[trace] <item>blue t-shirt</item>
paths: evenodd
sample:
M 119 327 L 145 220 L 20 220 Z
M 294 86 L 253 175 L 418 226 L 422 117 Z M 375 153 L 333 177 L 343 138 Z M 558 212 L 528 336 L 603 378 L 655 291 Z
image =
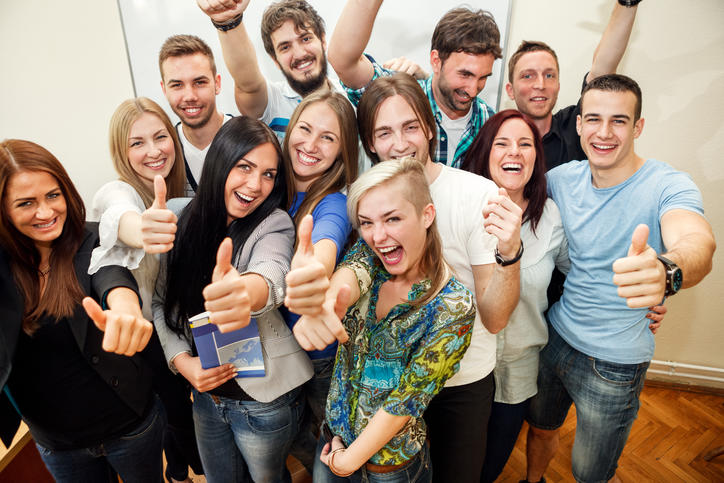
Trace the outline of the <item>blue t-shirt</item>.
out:
M 312 243 L 316 243 L 321 240 L 328 239 L 334 242 L 337 247 L 336 261 L 339 262 L 342 252 L 352 228 L 347 216 L 346 195 L 340 192 L 336 192 L 325 196 L 312 211 L 314 223 L 312 234 Z M 334 343 L 321 351 L 307 351 L 310 359 L 320 359 L 334 356 L 338 345 Z M 293 328 L 300 316 L 291 312 L 285 307 L 281 307 L 280 310 L 289 328 Z M 306 192 L 297 192 L 289 213 L 293 218 L 305 198 Z
M 665 252 L 660 227 L 661 217 L 671 209 L 683 209 L 703 215 L 703 204 L 700 192 L 688 174 L 677 171 L 667 164 L 650 159 L 626 181 L 615 186 L 598 189 L 593 186 L 588 161 L 567 163 L 547 172 L 549 194 L 559 207 L 566 236 L 568 240 L 571 265 L 565 284 L 562 299 L 549 310 L 548 318 L 555 329 L 572 347 L 590 356 L 622 364 L 634 364 L 651 360 L 654 352 L 654 337 L 648 327 L 647 308 L 635 309 L 627 307 L 625 299 L 618 296 L 617 287 L 613 282 L 613 262 L 619 258 L 626 257 L 634 229 L 639 224 L 647 224 L 650 230 L 648 244 L 658 253 Z

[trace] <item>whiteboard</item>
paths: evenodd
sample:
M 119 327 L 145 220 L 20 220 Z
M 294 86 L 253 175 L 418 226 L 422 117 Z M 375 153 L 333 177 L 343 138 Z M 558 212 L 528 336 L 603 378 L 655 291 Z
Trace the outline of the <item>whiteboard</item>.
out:
M 149 97 L 164 107 L 175 123 L 179 120 L 171 111 L 161 90 L 158 54 L 162 44 L 169 36 L 179 34 L 193 34 L 207 42 L 214 53 L 218 71 L 221 75 L 221 92 L 217 98 L 217 109 L 223 113 L 238 114 L 233 95 L 233 81 L 224 64 L 217 33 L 210 20 L 197 6 L 195 0 L 118 0 L 135 95 Z M 445 12 L 462 4 L 448 0 L 419 0 L 412 2 L 387 1 L 381 7 L 366 51 L 381 63 L 393 57 L 404 56 L 413 60 L 431 73 L 429 61 L 430 41 L 435 25 Z M 260 32 L 260 22 L 264 10 L 270 2 L 251 1 L 244 15 L 244 23 L 255 47 L 261 70 L 268 81 L 283 81 L 282 74 L 263 48 Z M 503 46 L 503 59 L 507 58 L 505 47 L 509 29 L 511 0 L 483 0 L 475 2 L 475 7 L 491 11 L 499 27 Z M 331 36 L 344 4 L 344 0 L 311 0 L 310 2 L 325 21 L 327 41 Z M 497 110 L 503 86 L 503 62 L 499 59 L 495 61 L 493 73 L 480 97 Z M 335 82 L 339 81 L 330 65 L 328 75 Z

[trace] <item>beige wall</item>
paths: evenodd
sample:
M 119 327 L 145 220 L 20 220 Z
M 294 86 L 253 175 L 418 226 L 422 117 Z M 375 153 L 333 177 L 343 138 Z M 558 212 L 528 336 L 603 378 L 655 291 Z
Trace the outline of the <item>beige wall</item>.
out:
M 107 121 L 120 100 L 134 95 L 115 0 L 50 2 L 35 0 L 1 2 L 0 11 L 0 42 L 4 69 L 0 81 L 4 111 L 0 121 L 0 138 L 17 137 L 34 140 L 49 148 L 67 167 L 87 202 L 101 184 L 114 177 L 107 152 Z M 678 1 L 670 0 L 645 0 L 641 5 L 628 52 L 618 71 L 638 79 L 644 92 L 645 129 L 636 147 L 640 155 L 658 158 L 690 173 L 704 194 L 706 213 L 721 244 L 724 239 L 724 168 L 720 153 L 724 153 L 724 30 L 724 3 L 719 0 Z M 609 16 L 614 0 L 514 0 L 510 44 L 513 50 L 522 39 L 543 39 L 556 49 L 560 59 L 562 88 L 558 106 L 577 102 L 582 76 L 590 65 L 592 54 Z M 700 285 L 669 300 L 669 313 L 658 336 L 655 358 L 724 368 L 724 316 L 721 309 L 724 296 L 724 249 L 714 257 L 715 270 Z

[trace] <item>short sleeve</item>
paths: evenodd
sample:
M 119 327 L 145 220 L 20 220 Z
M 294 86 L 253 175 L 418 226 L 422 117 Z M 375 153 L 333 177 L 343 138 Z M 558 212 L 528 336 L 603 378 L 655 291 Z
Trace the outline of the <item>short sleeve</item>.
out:
M 351 103 L 356 107 L 358 106 L 362 95 L 370 84 L 379 77 L 392 75 L 396 72 L 385 68 L 378 64 L 372 56 L 366 53 L 365 52 L 365 57 L 372 63 L 374 72 L 372 77 L 366 86 L 358 89 L 352 89 L 340 81 L 341 86 Z
M 687 173 L 677 171 L 674 171 L 666 176 L 667 183 L 664 187 L 661 194 L 659 206 L 659 218 L 669 211 L 675 209 L 682 209 L 694 212 L 700 215 L 704 216 L 703 203 L 701 192 Z
M 377 270 L 379 270 L 378 260 L 375 254 L 361 237 L 345 255 L 337 268 L 349 268 L 354 272 L 358 282 L 359 289 L 361 294 L 368 292 Z
M 313 210 L 314 226 L 312 234 L 312 243 L 316 243 L 321 240 L 326 239 L 331 240 L 337 246 L 336 260 L 339 260 L 352 228 L 347 217 L 346 196 L 339 192 L 325 196 Z
M 111 265 L 119 265 L 132 270 L 138 267 L 145 254 L 142 248 L 135 248 L 125 245 L 118 237 L 120 219 L 126 212 L 143 213 L 145 206 L 141 198 L 132 186 L 120 181 L 113 181 L 104 185 L 94 196 L 89 217 L 90 220 L 99 222 L 100 245 L 92 252 L 88 273 L 94 275 L 100 268 Z

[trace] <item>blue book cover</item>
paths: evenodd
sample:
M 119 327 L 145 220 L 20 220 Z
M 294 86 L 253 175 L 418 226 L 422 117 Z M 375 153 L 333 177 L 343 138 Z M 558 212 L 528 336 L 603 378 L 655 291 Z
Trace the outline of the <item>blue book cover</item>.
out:
M 209 312 L 204 312 L 189 319 L 190 326 L 202 367 L 206 369 L 217 367 L 223 364 L 230 363 L 235 365 L 237 369 L 237 377 L 261 377 L 265 375 L 265 370 L 261 343 L 256 319 L 252 317 L 249 325 L 241 329 L 225 333 L 220 332 L 217 326 L 209 321 Z

